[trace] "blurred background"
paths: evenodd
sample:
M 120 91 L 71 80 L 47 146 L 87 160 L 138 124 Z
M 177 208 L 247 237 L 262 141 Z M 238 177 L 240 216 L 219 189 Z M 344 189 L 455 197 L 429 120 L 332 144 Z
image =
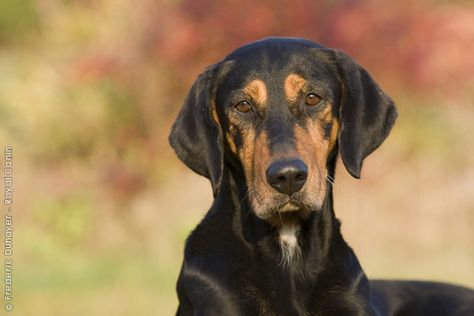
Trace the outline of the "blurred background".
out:
M 15 315 L 173 315 L 177 304 L 174 286 L 181 265 L 184 240 L 211 204 L 211 189 L 207 180 L 194 174 L 178 161 L 167 142 L 169 129 L 194 79 L 208 65 L 216 62 L 238 46 L 269 35 L 304 37 L 345 51 L 361 63 L 397 102 L 400 114 L 394 131 L 381 148 L 366 160 L 361 180 L 352 179 L 340 163 L 335 186 L 336 212 L 341 219 L 344 236 L 355 250 L 369 277 L 432 279 L 474 287 L 474 2 L 468 0 L 366 1 L 286 1 L 136 0 L 17 0 L 0 2 L 0 138 L 2 146 L 13 145 L 14 186 L 13 294 Z

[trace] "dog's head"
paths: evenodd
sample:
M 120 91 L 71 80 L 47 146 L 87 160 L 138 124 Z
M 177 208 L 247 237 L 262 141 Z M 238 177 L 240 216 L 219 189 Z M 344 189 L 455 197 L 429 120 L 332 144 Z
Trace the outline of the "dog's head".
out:
M 194 84 L 171 131 L 170 141 L 179 158 L 194 171 L 210 179 L 216 196 L 221 185 L 224 169 L 229 164 L 239 163 L 247 184 L 249 201 L 255 214 L 261 218 L 269 219 L 286 212 L 296 213 L 302 215 L 321 208 L 327 192 L 328 163 L 338 151 L 346 168 L 352 176 L 359 178 L 363 160 L 380 145 L 390 132 L 397 115 L 393 102 L 380 88 L 367 72 L 352 59 L 340 51 L 328 49 L 306 40 L 286 38 L 269 38 L 241 47 L 200 75 Z

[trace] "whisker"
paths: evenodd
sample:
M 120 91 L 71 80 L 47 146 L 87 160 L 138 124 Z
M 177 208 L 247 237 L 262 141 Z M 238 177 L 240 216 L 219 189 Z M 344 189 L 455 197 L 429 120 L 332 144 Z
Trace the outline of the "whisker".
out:
M 335 179 L 329 175 L 328 176 L 327 174 L 326 179 L 329 183 L 334 184 L 335 183 Z
M 248 198 L 251 192 L 251 189 L 249 188 L 246 193 L 239 202 L 240 203 L 241 203 L 247 198 Z
M 257 192 L 253 192 L 249 187 L 247 190 L 247 191 L 244 196 L 240 199 L 239 204 L 242 204 L 243 201 L 250 196 L 250 194 L 256 193 Z M 246 212 L 245 215 L 245 217 L 248 217 L 250 214 L 250 212 Z

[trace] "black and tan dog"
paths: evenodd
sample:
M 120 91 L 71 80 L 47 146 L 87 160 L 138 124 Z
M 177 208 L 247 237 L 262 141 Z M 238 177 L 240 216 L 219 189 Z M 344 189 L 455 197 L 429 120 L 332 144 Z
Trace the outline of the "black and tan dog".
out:
M 344 53 L 323 47 L 306 40 L 285 38 L 268 38 L 240 48 L 200 75 L 192 88 L 171 132 L 170 141 L 178 156 L 192 170 L 210 179 L 215 199 L 207 215 L 187 239 L 184 261 L 177 287 L 179 302 L 178 315 L 460 315 L 474 315 L 474 292 L 461 287 L 428 282 L 368 281 L 354 253 L 342 237 L 333 208 L 332 185 L 338 152 L 350 174 L 358 179 L 364 158 L 376 149 L 388 135 L 397 116 L 393 102 L 378 86 L 366 71 Z

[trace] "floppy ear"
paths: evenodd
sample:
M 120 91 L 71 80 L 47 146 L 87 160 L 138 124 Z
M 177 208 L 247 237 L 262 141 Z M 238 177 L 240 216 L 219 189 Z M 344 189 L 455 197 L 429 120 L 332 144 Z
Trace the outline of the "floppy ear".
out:
M 201 74 L 194 83 L 172 128 L 169 137 L 169 141 L 179 158 L 191 169 L 197 173 L 209 179 L 213 189 L 214 196 L 216 196 L 222 181 L 223 167 L 223 141 L 221 128 L 211 117 L 212 106 L 214 102 L 212 83 L 214 78 L 215 66 Z
M 363 161 L 371 153 L 383 142 L 388 135 L 397 117 L 397 112 L 394 103 L 389 96 L 384 93 L 366 70 L 359 65 L 351 58 L 340 51 L 336 51 L 337 63 L 343 86 L 343 90 L 340 107 L 340 117 L 341 127 L 339 137 L 339 148 L 342 160 L 349 173 L 354 177 L 359 179 Z

